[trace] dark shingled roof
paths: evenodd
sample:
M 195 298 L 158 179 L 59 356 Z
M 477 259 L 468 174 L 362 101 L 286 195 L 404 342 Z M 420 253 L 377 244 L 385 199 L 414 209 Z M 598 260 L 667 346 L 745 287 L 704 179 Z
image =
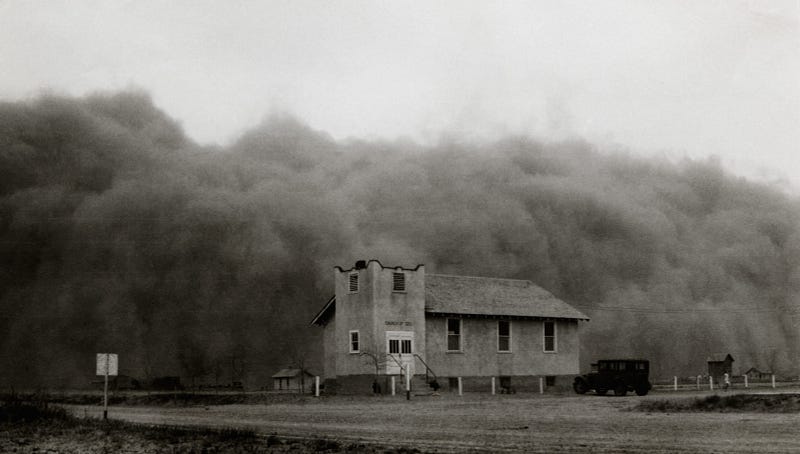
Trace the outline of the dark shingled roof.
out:
M 530 281 L 494 278 L 426 274 L 425 281 L 426 312 L 433 314 L 452 314 L 498 316 L 571 319 L 590 320 L 587 316 Z
M 281 369 L 278 373 L 272 375 L 272 378 L 293 378 L 301 374 L 301 370 L 294 368 Z M 312 374 L 306 371 L 306 375 L 311 376 Z
M 727 358 L 730 357 L 731 361 L 734 361 L 733 357 L 729 354 L 721 353 L 716 353 L 714 354 L 713 354 L 707 358 L 707 362 L 722 362 L 726 361 Z

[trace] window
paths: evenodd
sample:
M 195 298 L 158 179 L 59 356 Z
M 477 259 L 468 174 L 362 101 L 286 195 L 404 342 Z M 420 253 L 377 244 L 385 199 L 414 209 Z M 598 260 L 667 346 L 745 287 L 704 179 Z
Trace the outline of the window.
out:
M 389 342 L 389 353 L 392 354 L 396 354 L 400 353 L 400 343 L 399 339 L 390 339 Z
M 350 343 L 350 353 L 358 353 L 360 352 L 359 347 L 359 331 L 357 330 L 351 330 L 353 331 L 349 331 Z
M 349 292 L 352 293 L 358 293 L 359 289 L 359 276 L 357 272 L 356 272 L 349 274 Z
M 402 340 L 401 341 L 401 353 L 404 354 L 410 354 L 412 353 L 411 348 L 411 340 L 409 339 L 404 339 Z
M 511 332 L 510 321 L 502 320 L 498 320 L 498 352 L 510 352 L 511 350 L 510 339 L 511 341 Z
M 393 292 L 405 292 L 405 274 L 401 272 L 393 272 Z
M 447 351 L 461 351 L 461 319 L 447 319 Z
M 556 352 L 556 329 L 555 322 L 551 321 L 544 321 L 544 352 Z

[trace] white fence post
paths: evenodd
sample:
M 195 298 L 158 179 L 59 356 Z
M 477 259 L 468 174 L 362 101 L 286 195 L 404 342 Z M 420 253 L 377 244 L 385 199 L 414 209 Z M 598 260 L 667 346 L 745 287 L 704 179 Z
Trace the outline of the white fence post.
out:
M 744 377 L 744 384 L 745 388 L 748 388 L 748 376 L 746 375 L 742 376 Z
M 678 377 L 676 376 L 674 376 L 674 381 L 673 379 L 674 385 L 674 391 L 677 391 L 678 389 Z
M 495 377 L 491 377 L 491 394 L 494 395 L 496 394 L 495 381 Z
M 542 394 L 544 393 L 544 379 L 543 377 L 539 377 L 539 393 Z
M 407 364 L 406 369 L 406 394 L 407 400 L 410 400 L 411 385 L 410 381 L 411 379 L 411 375 L 410 368 Z
M 320 395 L 320 383 L 319 376 L 315 376 L 315 397 L 319 397 Z
M 394 396 L 396 395 L 396 381 L 395 376 L 391 376 L 391 395 Z
M 773 373 L 771 377 L 772 383 L 772 388 L 774 389 L 776 387 L 775 376 Z
M 461 396 L 463 395 L 462 381 L 462 377 L 458 377 L 458 395 Z
M 713 376 L 710 375 L 709 378 L 709 382 L 710 390 L 712 390 L 714 389 L 713 384 Z
M 701 379 L 701 375 L 697 375 L 696 380 L 696 386 L 697 390 L 700 390 L 701 386 L 700 383 Z

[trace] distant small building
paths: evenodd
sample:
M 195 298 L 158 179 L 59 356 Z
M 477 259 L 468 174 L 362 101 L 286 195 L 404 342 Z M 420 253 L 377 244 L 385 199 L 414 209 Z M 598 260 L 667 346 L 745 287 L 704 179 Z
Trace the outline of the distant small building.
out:
M 718 382 L 725 373 L 732 375 L 732 364 L 734 361 L 733 357 L 729 354 L 712 354 L 707 360 L 709 376 L 714 377 Z
M 754 367 L 752 367 L 746 371 L 744 375 L 745 375 L 751 380 L 766 380 L 771 379 L 772 372 L 767 372 L 761 371 Z
M 307 371 L 301 371 L 300 369 L 292 368 L 287 368 L 281 370 L 272 376 L 273 382 L 273 390 L 280 391 L 304 391 L 304 389 L 309 389 L 312 385 L 314 376 Z
M 136 379 L 127 375 L 120 375 L 116 376 L 108 376 L 108 389 L 117 391 L 128 390 L 137 390 L 141 389 L 141 383 Z M 96 379 L 91 383 L 97 388 L 102 390 L 105 386 L 105 378 L 101 379 Z

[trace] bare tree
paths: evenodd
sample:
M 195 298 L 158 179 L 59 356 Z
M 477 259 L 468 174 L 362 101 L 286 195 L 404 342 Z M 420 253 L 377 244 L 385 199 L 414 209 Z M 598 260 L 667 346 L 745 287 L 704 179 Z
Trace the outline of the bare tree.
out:
M 768 369 L 771 374 L 777 374 L 778 370 L 781 366 L 786 353 L 776 348 L 772 348 L 765 353 L 765 363 Z
M 381 374 L 381 371 L 387 363 L 389 356 L 382 353 L 380 354 L 368 349 L 366 350 L 362 350 L 359 354 L 365 358 L 366 364 L 374 366 L 373 392 L 380 395 L 380 386 L 378 382 L 378 379 Z
M 380 373 L 381 368 L 385 366 L 387 362 L 386 355 L 376 353 L 370 350 L 362 350 L 359 354 L 365 358 L 367 364 L 373 365 L 375 370 L 374 375 L 375 381 L 379 377 Z
M 308 373 L 308 363 L 309 353 L 306 345 L 301 342 L 295 342 L 290 349 L 290 357 L 291 361 L 289 366 L 300 371 L 300 392 L 304 394 L 305 392 L 305 378 Z
M 237 383 L 241 384 L 241 389 L 244 390 L 246 367 L 246 348 L 240 344 L 235 347 L 232 350 L 230 358 L 231 372 L 231 383 L 232 389 Z

